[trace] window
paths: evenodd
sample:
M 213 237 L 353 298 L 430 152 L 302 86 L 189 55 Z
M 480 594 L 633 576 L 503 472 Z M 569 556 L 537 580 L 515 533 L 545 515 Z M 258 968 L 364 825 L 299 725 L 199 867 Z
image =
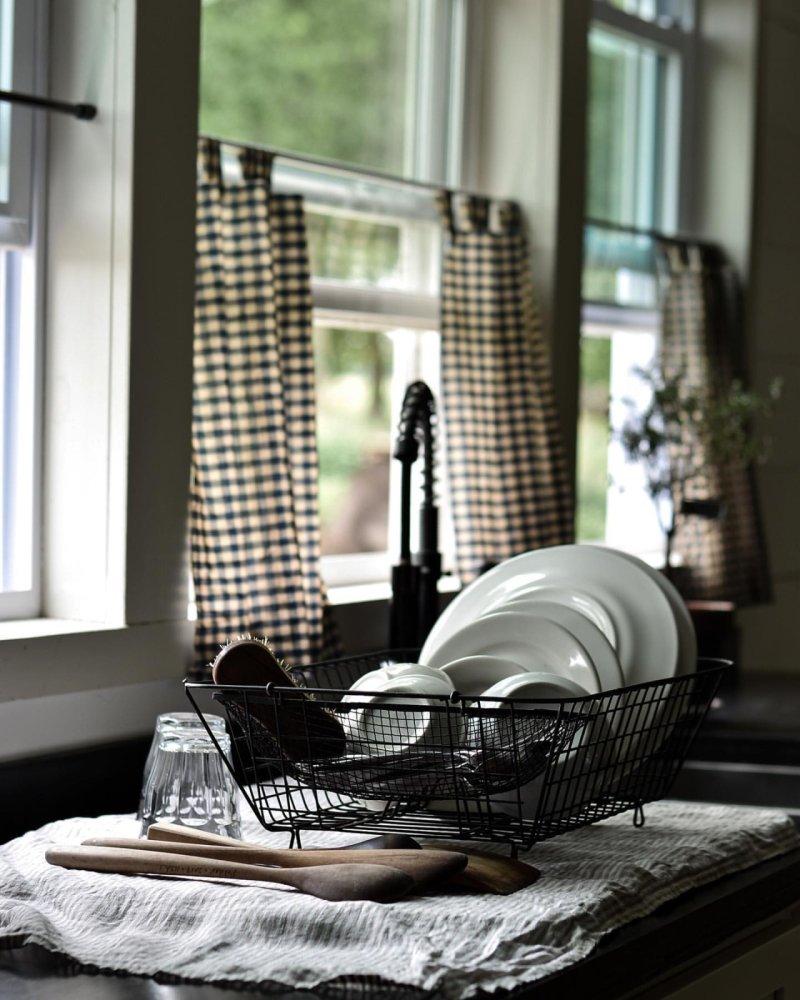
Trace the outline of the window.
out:
M 42 159 L 44 131 L 35 111 L 0 101 L 0 618 L 29 617 L 39 610 L 39 567 L 35 555 L 39 530 L 37 420 L 39 401 L 38 349 L 39 272 L 36 235 L 42 220 L 34 212 L 41 204 Z M 0 85 L 4 89 L 35 93 L 42 62 L 43 12 L 38 4 L 0 0 Z
M 626 463 L 615 437 L 631 406 L 644 405 L 644 386 L 634 373 L 654 359 L 658 343 L 657 291 L 653 233 L 678 230 L 687 193 L 681 164 L 687 157 L 692 77 L 692 12 L 686 0 L 595 0 L 589 39 L 589 90 L 587 124 L 586 224 L 584 229 L 583 322 L 581 337 L 581 390 L 578 439 L 578 539 L 600 541 L 642 553 L 659 549 L 660 529 L 637 468 Z
M 440 229 L 431 192 L 414 186 L 413 181 L 456 183 L 454 153 L 460 143 L 465 0 L 337 0 L 204 0 L 202 13 L 200 129 L 206 134 L 284 151 L 273 166 L 273 187 L 304 196 L 309 239 L 314 303 L 323 573 L 330 586 L 388 580 L 392 551 L 399 539 L 399 466 L 391 457 L 404 391 L 409 382 L 422 378 L 438 396 L 438 280 Z M 448 524 L 442 524 L 442 539 L 452 537 Z M 395 183 L 400 175 L 413 183 Z

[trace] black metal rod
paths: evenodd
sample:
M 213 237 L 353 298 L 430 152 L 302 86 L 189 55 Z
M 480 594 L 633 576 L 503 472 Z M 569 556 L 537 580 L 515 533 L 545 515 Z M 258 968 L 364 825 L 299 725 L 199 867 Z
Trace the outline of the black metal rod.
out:
M 472 197 L 487 197 L 476 192 L 446 184 L 406 177 L 342 161 L 311 156 L 292 151 L 253 142 L 244 142 L 205 133 L 200 137 L 237 149 L 253 149 L 263 152 L 272 157 L 282 159 L 292 163 L 337 173 L 344 176 L 370 180 L 395 186 L 433 193 L 444 191 Z
M 81 120 L 93 120 L 96 116 L 97 110 L 94 105 L 83 103 L 73 103 L 23 94 L 12 91 L 0 90 L 0 100 L 40 109 L 57 111 L 70 114 Z
M 586 226 L 598 229 L 604 229 L 610 232 L 650 238 L 655 241 L 682 245 L 687 244 L 692 244 L 717 250 L 718 245 L 687 234 L 667 234 L 655 229 L 618 223 L 608 220 L 586 217 L 585 222 Z

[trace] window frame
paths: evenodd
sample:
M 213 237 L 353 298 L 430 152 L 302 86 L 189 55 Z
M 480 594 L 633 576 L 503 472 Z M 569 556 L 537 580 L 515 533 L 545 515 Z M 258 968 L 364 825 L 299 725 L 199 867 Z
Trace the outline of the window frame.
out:
M 8 196 L 5 200 L 0 199 L 0 244 L 10 247 L 24 247 L 30 244 L 33 233 L 33 202 L 37 183 L 41 184 L 42 169 L 37 168 L 44 136 L 39 120 L 42 116 L 30 108 L 15 104 L 3 102 L 3 110 L 9 117 L 9 163 Z M 11 46 L 12 71 L 9 89 L 23 93 L 41 93 L 45 77 L 47 10 L 42 0 L 2 0 L 3 9 L 12 11 L 4 15 L 13 18 L 13 34 Z
M 22 557 L 30 566 L 29 587 L 12 590 L 0 590 L 0 621 L 31 618 L 41 613 L 41 495 L 42 415 L 43 399 L 44 273 L 45 193 L 47 158 L 47 131 L 45 115 L 33 108 L 10 104 L 10 168 L 8 200 L 0 204 L 0 243 L 9 256 L 5 258 L 6 310 L 2 320 L 4 398 L 3 432 L 4 478 L 10 462 L 16 466 L 9 474 L 13 482 L 19 474 L 25 477 L 25 484 L 17 484 L 16 495 L 29 497 L 30 508 L 22 515 L 27 521 L 24 532 L 8 511 L 14 507 L 14 500 L 5 493 L 0 508 L 0 529 L 3 535 L 3 553 L 18 545 L 20 533 L 24 538 Z M 15 1 L 13 5 L 13 89 L 25 93 L 43 93 L 46 88 L 48 9 L 42 0 Z M 20 426 L 27 428 L 26 441 L 31 453 L 26 461 L 17 464 L 13 458 Z M 29 396 L 25 412 L 21 412 L 20 378 L 23 373 Z
M 657 226 L 643 227 L 620 225 L 613 221 L 584 217 L 584 234 L 589 225 L 601 229 L 605 221 L 608 231 L 628 231 L 632 234 L 652 235 L 657 231 L 681 231 L 686 228 L 692 198 L 690 165 L 693 161 L 694 108 L 696 89 L 697 22 L 693 3 L 686 3 L 682 21 L 666 23 L 648 20 L 620 9 L 607 0 L 593 0 L 588 32 L 596 27 L 627 40 L 653 48 L 669 57 L 667 82 L 673 118 L 665 123 L 672 142 L 678 142 L 677 156 L 663 157 L 655 169 L 663 171 L 661 198 L 656 210 Z M 583 298 L 581 312 L 581 339 L 585 329 L 629 330 L 648 329 L 658 336 L 658 311 L 651 309 Z M 652 560 L 658 558 L 648 551 L 639 554 Z M 577 425 L 580 430 L 580 412 Z
M 350 175 L 345 165 L 332 165 L 327 169 L 308 168 L 309 157 L 278 157 L 273 168 L 273 189 L 300 194 L 309 207 L 327 206 L 396 219 L 435 221 L 437 217 L 431 189 L 421 190 L 429 178 L 442 178 L 442 186 L 462 184 L 464 148 L 468 129 L 466 60 L 475 54 L 474 23 L 468 0 L 451 0 L 446 4 L 432 0 L 420 0 L 413 6 L 411 50 L 415 71 L 409 74 L 408 99 L 412 108 L 409 119 L 413 124 L 406 137 L 405 173 L 409 183 L 355 167 Z M 433 288 L 404 291 L 311 276 L 314 321 L 330 326 L 361 326 L 386 330 L 439 331 L 439 295 Z M 392 549 L 393 492 L 399 487 L 392 467 L 390 491 L 390 544 L 386 553 L 357 553 L 324 556 L 321 561 L 322 576 L 336 601 L 347 598 L 342 588 L 389 584 Z M 442 538 L 452 538 L 452 529 L 444 524 Z

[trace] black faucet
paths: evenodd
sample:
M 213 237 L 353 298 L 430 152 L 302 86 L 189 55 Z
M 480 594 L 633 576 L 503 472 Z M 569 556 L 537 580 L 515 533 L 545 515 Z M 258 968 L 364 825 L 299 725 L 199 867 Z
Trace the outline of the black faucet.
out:
M 389 642 L 391 648 L 416 648 L 421 646 L 438 615 L 438 581 L 441 574 L 441 558 L 438 548 L 438 514 L 434 494 L 434 431 L 436 408 L 432 392 L 423 381 L 410 383 L 405 393 L 393 457 L 402 463 L 401 498 L 401 538 L 399 562 L 392 570 L 392 593 Z M 423 498 L 419 514 L 419 551 L 413 556 L 410 549 L 411 492 L 411 466 L 417 460 L 420 441 L 424 447 Z

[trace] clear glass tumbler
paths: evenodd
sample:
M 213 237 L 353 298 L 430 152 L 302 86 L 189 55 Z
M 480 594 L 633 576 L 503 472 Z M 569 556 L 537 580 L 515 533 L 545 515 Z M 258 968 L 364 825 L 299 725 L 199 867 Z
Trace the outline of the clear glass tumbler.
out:
M 172 823 L 235 838 L 241 838 L 239 812 L 239 791 L 223 757 L 230 757 L 230 740 L 224 730 L 224 721 L 218 718 L 214 725 L 210 725 L 219 746 L 219 751 L 198 717 L 187 713 L 191 718 L 176 723 L 174 719 L 161 726 L 157 724 L 151 763 L 145 770 L 139 813 L 142 836 L 146 835 L 148 827 L 155 822 Z
M 195 730 L 202 733 L 206 732 L 203 722 L 195 712 L 186 712 L 161 713 L 157 718 L 153 736 L 143 770 L 143 776 L 137 816 L 140 821 L 143 817 L 143 810 L 144 792 L 147 781 L 160 740 L 163 735 L 174 732 L 178 728 L 190 731 Z M 203 718 L 215 735 L 226 734 L 225 720 L 220 716 L 209 713 L 204 713 Z

